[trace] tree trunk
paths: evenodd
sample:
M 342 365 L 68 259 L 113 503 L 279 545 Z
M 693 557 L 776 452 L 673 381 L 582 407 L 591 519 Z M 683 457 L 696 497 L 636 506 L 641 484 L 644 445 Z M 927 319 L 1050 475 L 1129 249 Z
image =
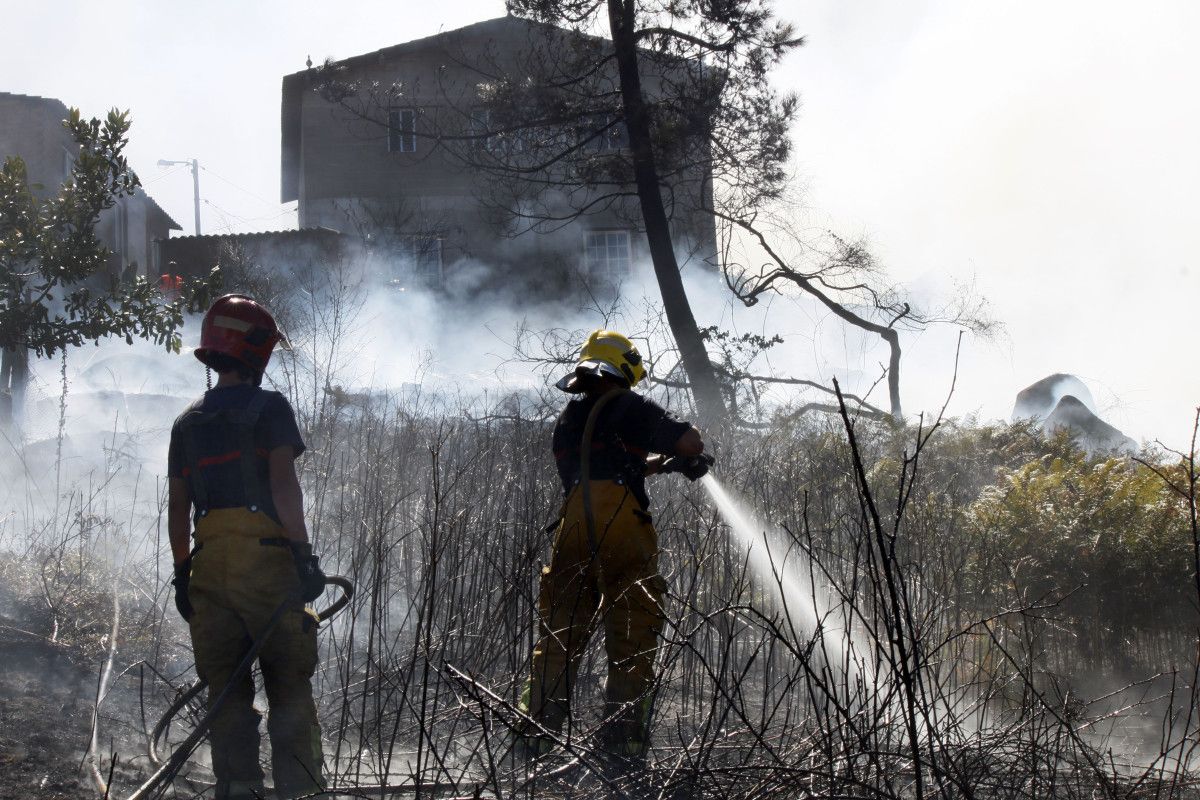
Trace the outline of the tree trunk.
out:
M 903 422 L 903 417 L 900 394 L 900 373 L 901 351 L 898 333 L 894 328 L 888 328 L 879 333 L 888 343 L 890 351 L 888 375 L 889 398 L 892 416 L 898 422 Z
M 635 0 L 607 0 L 611 33 L 614 44 L 635 180 L 650 253 L 668 322 L 679 349 L 701 420 L 710 427 L 720 424 L 727 416 L 716 375 L 709 359 L 685 290 L 675 254 L 652 147 L 649 120 L 640 82 L 635 23 Z
M 21 347 L 14 348 L 0 348 L 0 427 L 7 431 L 15 430 L 14 424 L 21 414 L 29 374 L 28 351 Z

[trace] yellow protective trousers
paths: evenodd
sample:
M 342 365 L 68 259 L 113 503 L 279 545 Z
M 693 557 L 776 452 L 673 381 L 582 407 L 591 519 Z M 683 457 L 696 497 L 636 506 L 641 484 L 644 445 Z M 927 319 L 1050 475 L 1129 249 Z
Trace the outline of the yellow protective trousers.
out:
M 257 654 L 268 704 L 268 729 L 272 751 L 272 773 L 279 798 L 301 797 L 324 788 L 321 741 L 311 683 L 317 662 L 316 619 L 298 599 L 299 578 L 281 527 L 263 513 L 240 508 L 211 510 L 196 525 L 197 550 L 193 556 L 189 595 L 194 612 L 189 621 L 197 672 L 209 685 L 208 701 L 210 709 L 281 602 L 296 598 Z M 212 724 L 210 735 L 213 770 L 218 781 L 217 798 L 250 798 L 261 792 L 263 774 L 259 761 L 259 714 L 254 708 L 255 686 L 249 670 L 237 679 Z
M 590 482 L 595 542 L 589 542 L 581 487 L 576 486 L 568 496 L 555 538 L 550 564 L 542 570 L 539 596 L 540 636 L 533 652 L 531 674 L 524 703 L 531 717 L 550 730 L 559 732 L 568 716 L 570 700 L 581 659 L 596 624 L 603 624 L 607 665 L 605 725 L 601 733 L 606 746 L 628 755 L 642 754 L 647 743 L 656 650 L 663 623 L 662 600 L 667 585 L 658 572 L 658 537 L 650 519 L 627 487 L 608 480 Z

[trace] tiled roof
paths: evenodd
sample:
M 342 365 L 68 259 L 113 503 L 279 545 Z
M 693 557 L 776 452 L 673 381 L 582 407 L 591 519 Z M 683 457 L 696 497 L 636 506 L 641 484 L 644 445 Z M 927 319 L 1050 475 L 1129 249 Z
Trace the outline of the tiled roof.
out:
M 149 195 L 140 190 L 139 195 L 143 197 L 150 206 L 157 211 L 162 214 L 169 224 L 169 229 L 174 230 L 182 230 L 182 227 Z

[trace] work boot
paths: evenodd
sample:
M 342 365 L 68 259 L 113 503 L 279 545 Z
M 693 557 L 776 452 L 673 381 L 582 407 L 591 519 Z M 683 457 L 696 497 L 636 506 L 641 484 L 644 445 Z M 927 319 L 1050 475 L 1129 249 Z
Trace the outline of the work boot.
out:
M 627 796 L 633 798 L 652 797 L 650 775 L 647 769 L 645 742 L 629 739 L 619 743 L 603 735 L 598 739 L 604 751 L 601 766 L 602 773 Z
M 514 731 L 514 752 L 527 762 L 532 762 L 552 751 L 555 744 L 554 740 L 543 731 L 555 734 L 560 733 L 566 721 L 568 712 L 564 705 L 552 700 L 543 702 L 536 710 L 531 708 L 529 694 L 530 690 L 528 684 L 518 703 L 518 709 L 530 719 L 519 718 Z
M 599 741 L 605 760 L 613 766 L 617 772 L 630 772 L 639 770 L 645 767 L 647 748 L 645 742 L 629 739 L 619 743 L 601 735 Z
M 605 753 L 619 760 L 644 763 L 649 746 L 648 724 L 649 720 L 649 702 L 642 701 L 625 705 L 614 712 L 609 708 L 610 716 L 603 724 L 597 735 L 597 743 Z
M 532 722 L 523 722 L 514 733 L 513 752 L 528 764 L 532 764 L 553 751 L 556 745 L 554 738 L 545 732 L 556 733 L 560 730 L 561 720 L 557 727 L 554 720 L 536 720 L 541 726 L 540 728 Z
M 553 750 L 554 743 L 550 738 L 538 733 L 519 733 L 515 735 L 513 750 L 517 757 L 528 764 L 533 763 Z
M 605 775 L 619 787 L 623 793 L 632 798 L 651 797 L 650 778 L 646 768 L 648 746 L 647 727 L 633 720 L 617 718 L 603 725 L 597 736 L 597 743 L 603 752 L 602 769 Z
M 218 780 L 214 796 L 215 800 L 266 800 L 274 795 L 268 793 L 261 781 L 240 781 Z

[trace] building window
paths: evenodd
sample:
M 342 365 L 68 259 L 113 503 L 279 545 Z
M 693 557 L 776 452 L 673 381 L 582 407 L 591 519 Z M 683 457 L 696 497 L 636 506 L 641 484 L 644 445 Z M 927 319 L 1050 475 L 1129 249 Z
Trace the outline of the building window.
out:
M 578 130 L 582 151 L 589 153 L 614 153 L 627 150 L 629 146 L 628 130 L 623 120 L 608 114 L 592 114 L 585 117 L 585 125 Z
M 435 235 L 414 235 L 402 237 L 399 250 L 400 262 L 396 271 L 396 282 L 408 286 L 428 288 L 440 288 L 443 280 L 442 239 Z
M 399 108 L 388 111 L 388 147 L 390 152 L 412 153 L 416 151 L 416 108 Z
M 603 285 L 616 286 L 631 273 L 631 250 L 629 230 L 598 230 L 585 233 L 585 269 L 589 279 Z
M 114 208 L 114 224 L 113 249 L 124 263 L 129 261 L 129 220 L 128 207 L 124 201 L 118 201 Z
M 522 154 L 532 150 L 535 139 L 535 130 L 531 128 L 517 127 L 507 130 L 493 130 L 493 124 L 503 125 L 504 120 L 495 120 L 490 108 L 474 108 L 471 117 L 472 135 L 479 137 L 477 145 L 490 154 L 503 157 Z
M 471 110 L 470 114 L 468 135 L 476 137 L 474 144 L 490 151 L 494 143 L 490 133 L 490 109 L 482 107 L 476 107 Z

